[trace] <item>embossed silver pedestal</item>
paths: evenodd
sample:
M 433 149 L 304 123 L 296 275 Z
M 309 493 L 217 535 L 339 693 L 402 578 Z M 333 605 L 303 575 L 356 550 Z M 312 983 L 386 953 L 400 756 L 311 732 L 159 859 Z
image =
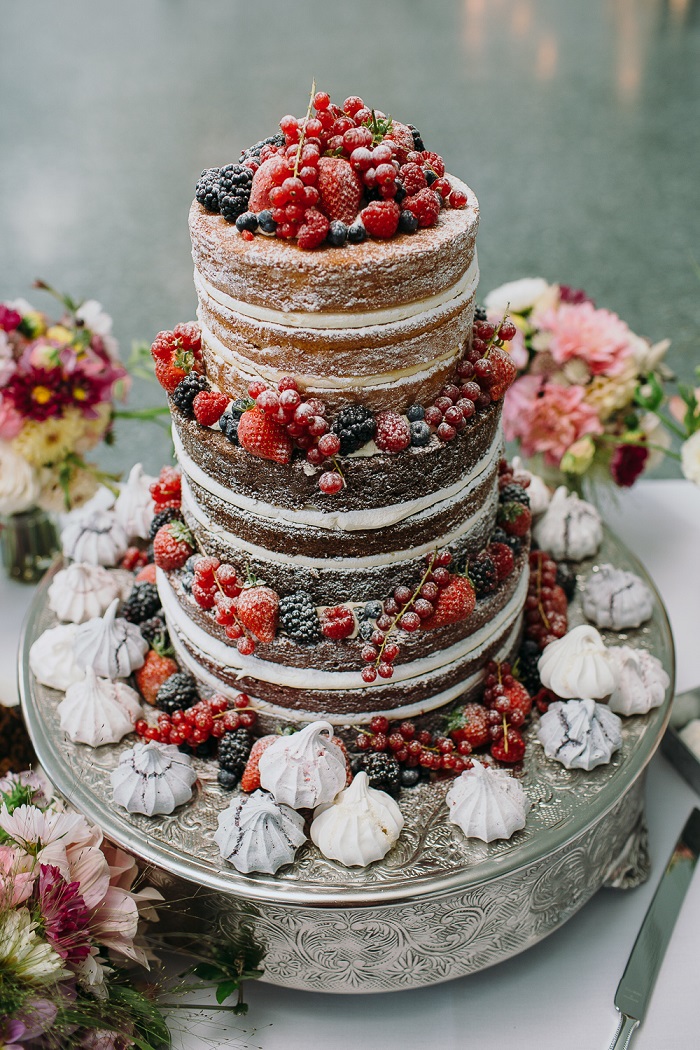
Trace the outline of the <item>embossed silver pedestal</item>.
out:
M 309 842 L 299 853 L 296 863 L 275 876 L 242 876 L 221 859 L 212 838 L 218 814 L 232 798 L 217 785 L 214 763 L 195 761 L 199 776 L 195 800 L 169 817 L 152 819 L 126 814 L 112 805 L 109 775 L 129 741 L 95 750 L 66 741 L 55 712 L 62 695 L 37 684 L 29 670 L 27 654 L 32 641 L 55 621 L 46 604 L 44 582 L 26 624 L 19 676 L 25 715 L 38 756 L 57 788 L 109 837 L 149 865 L 149 878 L 171 899 L 187 903 L 188 927 L 211 930 L 223 941 L 259 945 L 266 981 L 301 989 L 331 992 L 380 992 L 427 985 L 480 970 L 528 948 L 566 921 L 604 884 L 626 888 L 644 879 L 648 869 L 643 811 L 644 772 L 668 721 L 672 686 L 663 706 L 645 716 L 623 720 L 623 747 L 610 764 L 590 772 L 568 771 L 546 758 L 530 726 L 530 743 L 520 778 L 533 804 L 526 828 L 509 841 L 486 844 L 467 839 L 448 821 L 444 797 L 450 783 L 425 784 L 400 794 L 406 825 L 398 844 L 381 863 L 356 871 L 325 860 Z M 653 620 L 642 629 L 617 636 L 607 632 L 608 643 L 642 646 L 657 654 L 673 678 L 673 647 L 667 617 L 657 596 Z M 596 562 L 607 561 L 645 575 L 641 566 L 616 538 L 607 535 Z M 576 599 L 569 610 L 572 625 L 582 620 Z M 595 562 L 580 564 L 580 578 L 585 580 Z

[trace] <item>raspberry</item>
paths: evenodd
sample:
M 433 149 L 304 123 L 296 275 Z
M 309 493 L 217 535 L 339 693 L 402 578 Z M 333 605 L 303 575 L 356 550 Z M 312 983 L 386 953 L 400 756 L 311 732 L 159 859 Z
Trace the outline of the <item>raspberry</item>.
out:
M 344 606 L 324 608 L 320 616 L 322 633 L 326 637 L 336 640 L 344 639 L 354 633 L 356 623 L 352 610 Z
M 330 226 L 329 220 L 318 210 L 312 207 L 306 210 L 302 224 L 299 228 L 297 235 L 297 243 L 300 248 L 307 250 L 314 249 L 324 241 Z
M 439 178 L 445 175 L 445 167 L 444 162 L 441 156 L 433 152 L 424 150 L 422 154 L 424 165 L 434 172 Z
M 192 404 L 192 408 L 196 421 L 203 426 L 210 427 L 219 421 L 229 402 L 229 398 L 224 394 L 212 391 L 201 390 L 196 395 Z
M 367 232 L 373 237 L 387 239 L 393 237 L 397 230 L 400 214 L 400 210 L 397 204 L 392 200 L 373 202 L 361 211 L 360 217 Z
M 399 171 L 399 176 L 402 182 L 407 196 L 415 195 L 427 186 L 425 174 L 421 166 L 414 163 L 407 163 L 402 165 Z
M 511 575 L 514 569 L 514 557 L 513 552 L 510 547 L 503 543 L 492 543 L 487 547 L 485 552 L 495 566 L 499 582 Z
M 427 188 L 414 195 L 406 197 L 402 202 L 402 209 L 411 211 L 418 221 L 420 227 L 429 227 L 435 225 L 440 211 L 440 196 L 431 189 Z
M 411 442 L 411 431 L 408 423 L 403 417 L 392 411 L 382 411 L 377 414 L 376 421 L 375 443 L 379 449 L 386 452 L 397 453 L 408 447 Z

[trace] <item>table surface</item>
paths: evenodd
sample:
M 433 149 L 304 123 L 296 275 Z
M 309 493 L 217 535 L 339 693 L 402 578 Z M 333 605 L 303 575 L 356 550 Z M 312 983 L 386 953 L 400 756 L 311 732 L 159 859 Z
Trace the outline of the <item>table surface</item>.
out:
M 699 802 L 695 793 L 660 754 L 650 764 L 646 798 L 653 872 L 649 883 L 632 891 L 602 890 L 560 930 L 527 952 L 489 971 L 422 990 L 363 997 L 309 994 L 252 982 L 245 993 L 251 1009 L 248 1018 L 177 1010 L 170 1019 L 175 1049 L 196 1050 L 204 1046 L 249 1050 L 301 1050 L 332 1045 L 335 1050 L 353 1050 L 360 1045 L 387 1050 L 441 1046 L 441 1050 L 458 1050 L 465 1045 L 498 1048 L 515 1045 L 521 1050 L 591 1050 L 608 1048 L 616 1025 L 613 995 L 662 869 L 690 809 Z M 677 646 L 677 683 L 679 692 L 700 684 L 700 657 L 695 640 L 696 625 L 700 620 L 700 562 L 696 549 L 700 508 L 700 491 L 686 482 L 649 480 L 605 503 L 605 518 L 644 563 L 666 602 Z M 697 1044 L 697 931 L 700 927 L 700 875 L 690 888 L 660 974 L 646 1021 L 633 1040 L 637 1050 L 680 1050 Z M 0 698 L 9 703 L 15 698 L 15 653 L 22 617 L 32 599 L 33 589 L 1 579 L 0 584 Z

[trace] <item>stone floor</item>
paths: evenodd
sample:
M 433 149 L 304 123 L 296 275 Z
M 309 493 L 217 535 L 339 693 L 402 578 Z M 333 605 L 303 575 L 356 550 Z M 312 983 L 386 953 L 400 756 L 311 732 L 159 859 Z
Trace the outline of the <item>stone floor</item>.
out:
M 670 363 L 687 378 L 700 354 L 697 333 L 700 326 L 700 1 L 686 0 L 346 0 L 336 5 L 325 0 L 206 0 L 123 0 L 115 5 L 88 0 L 25 0 L 4 6 L 0 87 L 0 296 L 26 295 L 36 275 L 77 296 L 99 298 L 113 315 L 123 348 L 195 313 L 186 219 L 195 180 L 203 167 L 236 160 L 240 148 L 275 130 L 280 115 L 304 111 L 312 77 L 336 99 L 355 93 L 422 130 L 427 141 L 476 191 L 483 211 L 479 242 L 483 289 L 528 273 L 572 283 L 622 315 L 638 333 L 673 339 Z M 152 470 L 168 455 L 166 434 L 142 424 L 122 424 L 117 449 L 104 455 L 106 466 L 141 457 Z M 156 403 L 160 391 L 137 385 L 133 403 Z

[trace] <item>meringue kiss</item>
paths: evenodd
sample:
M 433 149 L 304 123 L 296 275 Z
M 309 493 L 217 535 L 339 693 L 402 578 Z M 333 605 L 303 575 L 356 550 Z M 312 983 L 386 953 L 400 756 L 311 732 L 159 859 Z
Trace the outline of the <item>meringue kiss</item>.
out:
M 260 759 L 259 766 L 261 787 L 271 793 L 277 802 L 289 806 L 293 809 L 310 808 L 332 800 L 345 785 L 347 775 L 345 758 L 340 748 L 332 742 L 333 728 L 327 721 L 315 721 L 291 736 L 282 736 L 265 750 Z
M 369 786 L 369 780 L 366 772 L 359 772 L 350 785 L 338 794 L 333 802 L 316 810 L 310 833 L 313 841 L 327 858 L 338 861 L 346 866 L 365 866 L 384 857 L 398 839 L 404 824 L 404 819 L 397 804 L 387 793 Z
M 598 631 L 589 625 L 584 624 L 574 628 L 561 638 L 547 645 L 538 661 L 538 671 L 542 684 L 561 698 L 601 699 L 609 695 L 615 687 L 615 676 L 611 666 L 608 652 Z

